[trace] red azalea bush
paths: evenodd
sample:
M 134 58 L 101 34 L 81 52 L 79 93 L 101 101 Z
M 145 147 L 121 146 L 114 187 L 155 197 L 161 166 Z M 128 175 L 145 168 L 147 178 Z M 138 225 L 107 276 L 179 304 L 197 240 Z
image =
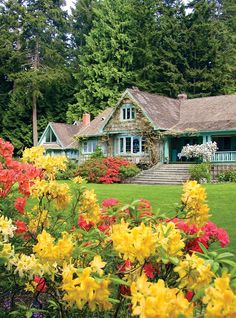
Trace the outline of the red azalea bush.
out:
M 121 158 L 115 157 L 109 157 L 107 158 L 92 158 L 88 160 L 79 167 L 78 172 L 79 175 L 85 178 L 90 182 L 95 183 L 103 183 L 108 184 L 115 183 L 119 183 L 128 177 L 132 177 L 136 175 L 139 171 L 139 169 L 136 165 L 131 163 L 127 160 Z

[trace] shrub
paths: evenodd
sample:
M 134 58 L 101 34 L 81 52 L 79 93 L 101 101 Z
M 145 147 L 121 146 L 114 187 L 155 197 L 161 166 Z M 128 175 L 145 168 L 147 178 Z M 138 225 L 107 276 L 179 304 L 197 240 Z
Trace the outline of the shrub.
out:
M 96 149 L 92 154 L 90 158 L 104 158 L 104 154 L 101 148 L 102 147 L 97 147 Z
M 67 180 L 73 178 L 75 176 L 78 169 L 78 164 L 75 162 L 71 160 L 68 160 L 65 171 L 58 171 L 56 175 L 56 179 L 59 180 Z
M 236 182 L 236 170 L 227 170 L 229 171 L 220 172 L 217 176 L 218 181 L 221 182 Z
M 118 183 L 129 177 L 133 177 L 135 175 L 139 172 L 139 168 L 135 165 L 124 159 L 116 157 L 109 157 L 107 158 L 92 158 L 88 160 L 79 167 L 78 172 L 79 175 L 85 178 L 90 182 L 97 183 L 104 183 L 108 184 L 113 183 Z
M 168 318 L 187 317 L 235 317 L 236 300 L 235 287 L 235 268 L 234 255 L 223 249 L 229 242 L 228 232 L 209 221 L 209 208 L 206 201 L 206 190 L 195 181 L 185 182 L 179 206 L 171 217 L 153 211 L 149 201 L 140 199 L 124 206 L 114 198 L 105 199 L 100 207 L 94 191 L 87 189 L 84 180 L 79 176 L 71 180 L 70 185 L 55 181 L 56 170 L 65 168 L 65 158 L 44 157 L 39 147 L 34 147 L 22 158 L 29 163 L 15 162 L 12 158 L 13 146 L 0 140 L 0 306 L 0 317 L 61 317 L 65 318 L 116 317 Z M 26 200 L 34 198 L 34 208 L 27 207 Z
M 208 163 L 203 163 L 199 164 L 195 164 L 193 165 L 189 168 L 190 176 L 192 180 L 195 180 L 200 183 L 210 182 L 211 180 L 211 165 Z

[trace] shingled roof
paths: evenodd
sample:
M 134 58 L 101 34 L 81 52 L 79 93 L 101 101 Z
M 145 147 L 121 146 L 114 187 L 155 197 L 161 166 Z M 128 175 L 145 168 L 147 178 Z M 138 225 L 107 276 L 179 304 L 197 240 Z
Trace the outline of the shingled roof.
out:
M 197 98 L 193 99 L 181 100 L 180 109 L 180 116 L 179 120 L 177 124 L 171 127 L 171 130 L 183 131 L 189 129 L 194 129 L 198 131 L 228 130 L 232 129 L 236 129 L 236 94 L 231 95 L 225 95 L 210 97 Z
M 51 122 L 50 124 L 53 130 L 59 139 L 64 149 L 65 148 L 76 148 L 78 147 L 78 143 L 74 138 L 75 135 L 78 134 L 78 133 L 83 126 L 82 122 L 75 125 L 60 123 Z
M 139 89 L 127 89 L 127 92 L 130 93 L 133 98 L 137 101 L 139 105 L 146 114 L 150 121 L 154 124 L 155 128 L 162 129 L 169 129 L 174 125 L 178 123 L 179 119 L 180 111 L 180 100 L 174 99 L 167 97 L 138 90 Z
M 103 129 L 108 119 L 112 113 L 114 109 L 112 108 L 107 108 L 97 116 L 87 125 L 82 128 L 77 134 L 77 136 L 91 137 L 94 136 L 102 135 L 103 131 Z

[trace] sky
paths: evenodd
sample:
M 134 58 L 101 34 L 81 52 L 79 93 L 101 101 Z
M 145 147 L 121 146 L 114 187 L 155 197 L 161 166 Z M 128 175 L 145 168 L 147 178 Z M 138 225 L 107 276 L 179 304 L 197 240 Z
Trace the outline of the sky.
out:
M 65 8 L 69 13 L 71 11 L 70 8 L 71 7 L 75 6 L 74 5 L 75 0 L 66 0 L 66 4 Z

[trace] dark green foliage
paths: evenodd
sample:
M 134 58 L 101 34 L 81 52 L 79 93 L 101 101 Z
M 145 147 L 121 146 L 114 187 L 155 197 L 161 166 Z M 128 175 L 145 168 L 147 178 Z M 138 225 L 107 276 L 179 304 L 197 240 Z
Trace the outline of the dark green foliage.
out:
M 99 147 L 96 148 L 96 149 L 92 154 L 90 158 L 104 158 L 104 155 L 102 149 Z
M 185 50 L 188 62 L 188 67 L 185 72 L 184 75 L 186 82 L 186 90 L 190 97 L 207 96 L 211 95 L 228 94 L 235 92 L 235 81 L 233 77 L 233 69 L 235 69 L 235 43 L 232 42 L 232 33 L 224 19 L 221 19 L 221 12 L 216 0 L 209 1 L 203 0 L 194 0 L 189 5 L 193 11 L 186 17 L 187 30 Z
M 78 169 L 78 164 L 75 162 L 71 160 L 69 160 L 67 164 L 66 170 L 64 171 L 59 171 L 56 176 L 56 179 L 59 180 L 68 180 L 74 178 L 76 173 Z
M 221 182 L 236 182 L 236 170 L 227 170 L 229 171 L 220 172 L 217 176 L 218 181 Z
M 189 170 L 191 177 L 192 180 L 196 180 L 199 183 L 209 183 L 211 180 L 211 165 L 208 163 L 202 163 L 198 164 L 195 164 L 190 166 Z
M 78 92 L 76 95 L 77 103 L 70 106 L 67 115 L 70 122 L 81 116 L 85 111 L 96 115 L 100 110 L 110 106 L 114 106 L 120 94 L 124 89 L 132 84 L 134 80 L 133 65 L 133 55 L 135 48 L 135 36 L 134 38 L 135 26 L 132 16 L 133 12 L 132 1 L 119 0 L 115 1 L 105 0 L 100 5 L 93 9 L 94 17 L 91 31 L 86 38 L 86 45 L 80 50 L 79 59 L 79 68 L 75 75 L 78 82 Z
M 71 71 L 68 67 L 68 21 L 66 13 L 61 9 L 62 1 L 45 0 L 41 1 L 35 0 L 28 0 L 23 2 L 19 0 L 3 0 L 3 6 L 0 6 L 0 16 L 1 28 L 3 32 L 0 37 L 0 85 L 1 89 L 0 108 L 5 110 L 1 114 L 0 118 L 2 125 L 2 134 L 8 140 L 12 141 L 18 152 L 24 146 L 32 146 L 32 109 L 34 106 L 38 114 L 34 116 L 34 120 L 38 120 L 36 123 L 39 133 L 45 128 L 49 120 L 54 121 L 58 120 L 65 121 L 65 115 L 68 102 L 73 102 L 74 85 L 74 81 L 71 75 Z M 35 97 L 35 104 L 33 101 Z
M 140 171 L 140 169 L 135 165 L 131 165 L 129 166 L 121 166 L 120 169 L 119 173 L 121 178 L 121 180 L 125 180 L 125 179 L 133 177 L 139 173 Z

